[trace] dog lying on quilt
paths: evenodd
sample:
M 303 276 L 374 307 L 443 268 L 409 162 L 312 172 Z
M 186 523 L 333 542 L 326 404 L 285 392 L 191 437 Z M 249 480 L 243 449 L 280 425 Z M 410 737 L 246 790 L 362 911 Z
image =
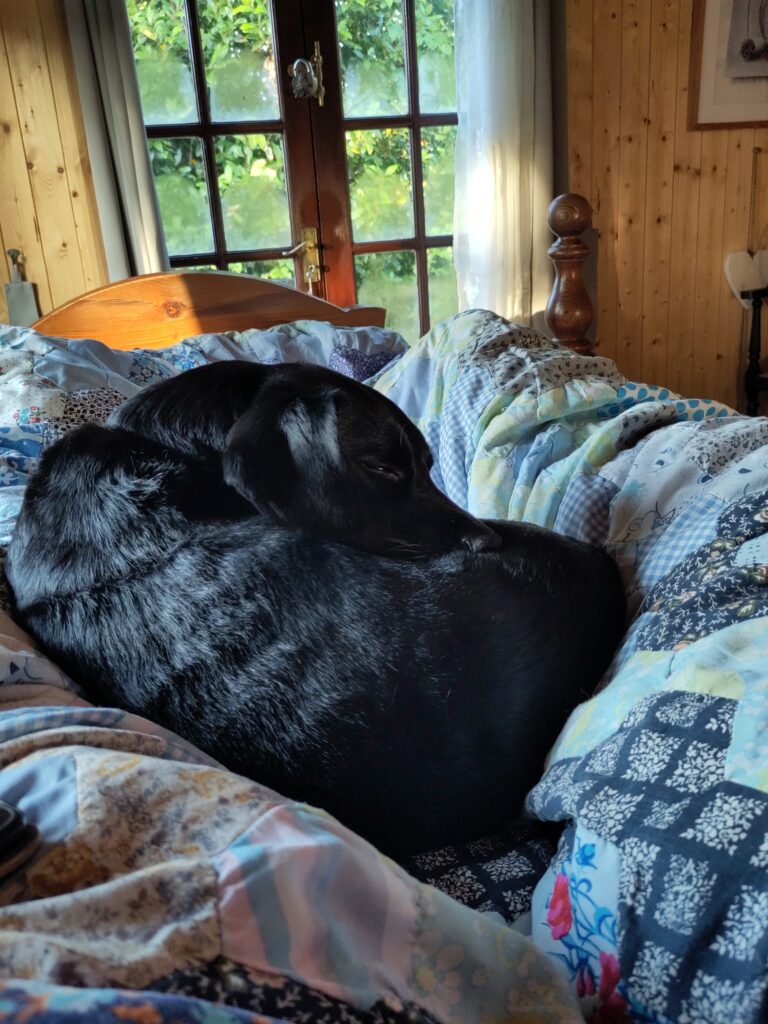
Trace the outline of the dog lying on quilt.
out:
M 600 550 L 530 526 L 476 520 L 445 497 L 429 480 L 432 456 L 421 434 L 392 402 L 366 386 L 320 367 L 226 362 L 195 369 L 148 388 L 120 408 L 106 426 L 84 425 L 49 448 L 27 492 L 6 565 L 17 617 L 49 654 L 100 703 L 134 711 L 175 731 L 229 767 L 284 794 L 322 807 L 389 853 L 397 856 L 480 835 L 512 817 L 540 773 L 544 756 L 572 707 L 592 690 L 608 663 L 623 629 L 623 594 L 615 564 Z

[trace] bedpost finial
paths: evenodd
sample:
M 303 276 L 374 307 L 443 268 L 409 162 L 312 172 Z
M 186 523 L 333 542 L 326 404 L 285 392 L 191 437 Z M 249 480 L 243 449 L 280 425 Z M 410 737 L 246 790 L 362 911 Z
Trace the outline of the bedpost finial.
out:
M 548 225 L 554 234 L 565 237 L 578 235 L 591 226 L 592 209 L 586 198 L 576 193 L 567 193 L 559 196 L 552 200 L 548 208 L 547 219 Z
M 570 193 L 555 198 L 548 208 L 548 225 L 557 238 L 547 251 L 554 265 L 555 281 L 546 309 L 546 321 L 554 339 L 579 353 L 590 354 L 593 350 L 593 344 L 586 336 L 593 319 L 592 304 L 583 279 L 583 265 L 590 252 L 589 247 L 579 235 L 592 225 L 590 203 L 581 195 Z

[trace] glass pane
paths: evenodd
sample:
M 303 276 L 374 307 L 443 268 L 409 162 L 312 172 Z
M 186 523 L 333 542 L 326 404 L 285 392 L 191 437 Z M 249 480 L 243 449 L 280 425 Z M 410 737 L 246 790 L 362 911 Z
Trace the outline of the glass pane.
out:
M 184 0 L 164 0 L 163 4 L 152 0 L 126 0 L 145 124 L 154 125 L 195 122 L 198 118 L 186 25 Z
M 430 320 L 432 325 L 455 315 L 458 311 L 458 301 L 456 275 L 453 264 L 453 251 L 451 247 L 441 247 L 427 250 L 427 263 L 429 295 Z
M 268 248 L 281 246 L 290 247 L 291 231 L 281 135 L 256 133 L 247 135 L 223 136 L 215 138 L 215 151 L 227 246 L 229 250 Z
M 409 135 L 409 129 L 377 129 L 346 132 L 346 142 L 353 236 L 356 241 L 374 241 L 412 237 L 414 232 Z
M 453 0 L 416 0 L 415 8 L 420 111 L 427 113 L 456 111 L 456 88 L 455 81 Z
M 286 259 L 282 260 L 259 260 L 243 262 L 231 262 L 227 268 L 230 272 L 242 273 L 262 279 L 295 287 L 294 268 L 293 260 Z
M 421 139 L 424 186 L 425 230 L 427 235 L 452 234 L 453 230 L 454 196 L 454 158 L 456 131 L 455 125 L 422 129 Z
M 168 252 L 170 256 L 209 252 L 214 249 L 210 209 L 200 138 L 176 138 L 172 139 L 149 139 L 148 143 Z
M 240 0 L 236 3 L 209 0 L 198 4 L 201 35 L 209 93 L 212 121 L 279 119 L 279 106 L 273 46 L 272 27 L 268 0 Z
M 355 256 L 355 272 L 358 303 L 385 307 L 387 311 L 386 326 L 400 333 L 412 345 L 419 338 L 419 319 L 415 265 L 415 255 L 413 251 L 396 251 L 394 252 L 363 254 Z
M 342 81 L 343 115 L 349 118 L 401 114 L 408 113 L 405 67 L 404 30 L 402 0 L 335 0 Z
M 196 264 L 192 266 L 188 266 L 181 268 L 183 272 L 192 271 L 200 271 L 202 272 L 215 271 L 218 269 L 216 264 Z

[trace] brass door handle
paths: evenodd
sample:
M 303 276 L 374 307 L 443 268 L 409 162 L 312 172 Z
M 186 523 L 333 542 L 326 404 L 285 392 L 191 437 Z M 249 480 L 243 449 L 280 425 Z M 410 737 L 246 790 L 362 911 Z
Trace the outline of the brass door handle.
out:
M 306 241 L 302 240 L 290 249 L 285 251 L 281 251 L 281 256 L 286 257 L 292 256 L 302 252 L 306 249 L 309 243 Z
M 310 293 L 312 293 L 314 284 L 321 280 L 321 266 L 316 228 L 301 228 L 300 233 L 300 241 L 290 249 L 282 252 L 282 256 L 287 257 L 301 255 L 303 277 L 308 286 Z

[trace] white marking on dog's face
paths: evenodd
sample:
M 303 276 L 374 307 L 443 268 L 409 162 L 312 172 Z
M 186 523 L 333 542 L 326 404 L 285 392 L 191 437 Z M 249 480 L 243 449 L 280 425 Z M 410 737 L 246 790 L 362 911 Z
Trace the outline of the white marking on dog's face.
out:
M 341 469 L 342 459 L 339 441 L 336 408 L 332 397 L 328 395 L 310 401 L 298 399 L 290 403 L 280 416 L 279 425 L 285 435 L 293 460 L 311 477 L 328 468 Z

